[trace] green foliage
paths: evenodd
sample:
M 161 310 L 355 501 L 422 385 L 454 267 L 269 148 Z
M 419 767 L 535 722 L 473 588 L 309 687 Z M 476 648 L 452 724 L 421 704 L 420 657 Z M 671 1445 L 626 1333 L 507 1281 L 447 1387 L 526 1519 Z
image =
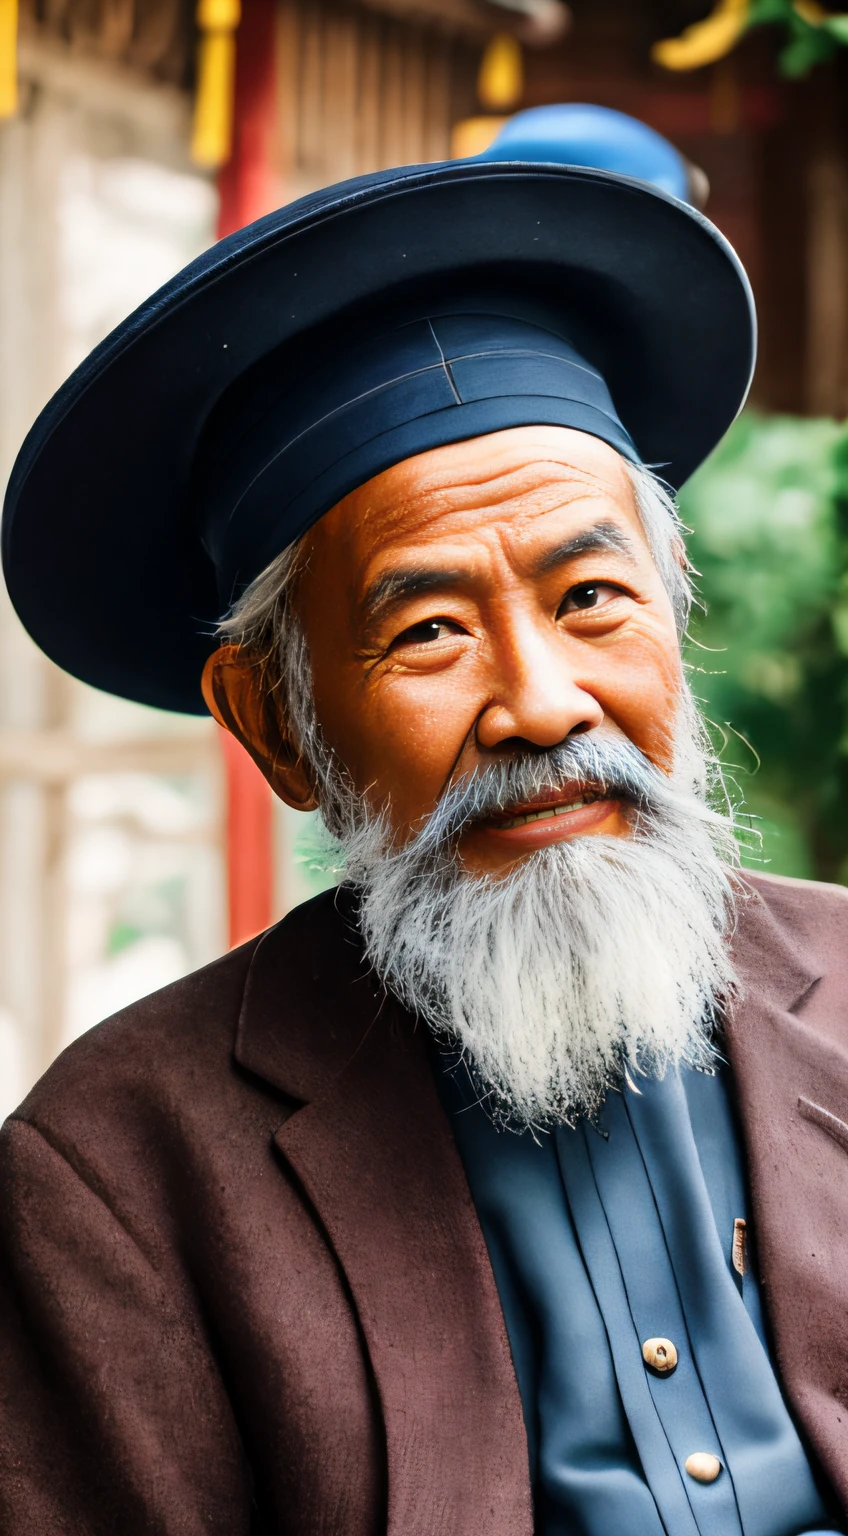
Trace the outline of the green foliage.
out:
M 747 21 L 748 28 L 777 24 L 785 28 L 785 42 L 778 56 L 778 66 L 781 74 L 789 78 L 805 77 L 814 66 L 832 59 L 841 45 L 848 45 L 848 15 L 819 15 L 818 8 L 811 4 L 797 6 L 793 0 L 752 0 Z
M 681 495 L 681 515 L 694 532 L 689 545 L 707 612 L 695 615 L 687 655 L 693 685 L 712 723 L 728 737 L 722 755 L 763 838 L 763 849 L 746 859 L 779 872 L 848 882 L 848 431 L 833 422 L 745 413 Z

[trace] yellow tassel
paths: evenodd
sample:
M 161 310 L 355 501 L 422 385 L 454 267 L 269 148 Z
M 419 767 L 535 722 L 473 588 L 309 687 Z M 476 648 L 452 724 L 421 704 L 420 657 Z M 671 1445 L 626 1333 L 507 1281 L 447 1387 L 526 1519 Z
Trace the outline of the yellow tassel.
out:
M 522 97 L 524 86 L 523 58 L 520 44 L 514 36 L 505 33 L 494 36 L 487 45 L 481 63 L 478 78 L 478 97 L 481 104 L 492 111 L 507 111 L 516 106 Z
M 18 11 L 17 0 L 0 0 L 0 119 L 10 117 L 16 113 L 18 104 L 17 81 L 17 29 Z
M 651 59 L 668 70 L 687 71 L 720 60 L 736 45 L 746 28 L 749 11 L 749 0 L 719 0 L 714 9 L 703 21 L 692 24 L 677 38 L 666 39 L 656 43 L 651 50 Z
M 201 34 L 199 47 L 191 151 L 193 162 L 211 170 L 228 162 L 232 149 L 235 82 L 235 33 L 241 17 L 240 0 L 198 0 L 196 18 Z

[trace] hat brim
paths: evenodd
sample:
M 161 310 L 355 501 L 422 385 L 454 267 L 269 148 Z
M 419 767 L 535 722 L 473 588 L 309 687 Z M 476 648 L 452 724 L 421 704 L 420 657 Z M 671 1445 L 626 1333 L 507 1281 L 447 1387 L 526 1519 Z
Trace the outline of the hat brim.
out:
M 229 387 L 259 359 L 311 328 L 419 281 L 438 293 L 479 273 L 533 291 L 534 284 L 562 286 L 564 314 L 574 313 L 582 351 L 601 367 L 619 413 L 642 457 L 677 488 L 715 446 L 745 401 L 755 357 L 754 307 L 747 276 L 729 244 L 701 214 L 664 193 L 628 178 L 578 167 L 473 161 L 387 171 L 331 187 L 277 211 L 209 249 L 119 326 L 73 374 L 37 420 L 18 457 L 7 493 L 3 524 L 3 563 L 12 601 L 25 627 L 45 652 L 64 669 L 96 687 L 160 708 L 203 714 L 200 678 L 221 615 L 214 570 L 194 526 L 190 489 L 195 452 L 210 411 Z

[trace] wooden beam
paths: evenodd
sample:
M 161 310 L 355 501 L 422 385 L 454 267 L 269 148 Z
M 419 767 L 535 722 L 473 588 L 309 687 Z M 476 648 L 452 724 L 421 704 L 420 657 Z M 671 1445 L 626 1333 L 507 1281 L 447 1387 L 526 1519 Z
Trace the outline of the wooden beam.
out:
M 411 23 L 437 25 L 462 36 L 483 42 L 497 30 L 510 30 L 510 17 L 506 11 L 499 16 L 493 9 L 475 0 L 356 0 L 358 7 Z
M 21 33 L 18 46 L 18 66 L 20 80 L 48 90 L 54 96 L 81 106 L 92 112 L 126 121 L 162 141 L 173 141 L 177 148 L 167 159 L 176 158 L 188 165 L 187 145 L 191 110 L 191 96 L 176 87 L 156 80 L 128 64 L 74 52 L 67 44 L 51 37 Z
M 497 32 L 512 32 L 529 46 L 547 46 L 559 40 L 568 29 L 571 19 L 570 6 L 563 0 L 347 0 L 352 4 L 416 25 L 436 26 L 469 40 L 483 43 Z
M 848 62 L 840 54 L 814 86 L 815 95 L 808 118 L 806 177 L 807 344 L 806 349 L 807 396 L 806 406 L 809 413 L 844 418 L 848 409 L 848 166 L 848 113 L 845 103 L 848 86 Z
M 210 721 L 208 730 L 111 740 L 85 740 L 62 728 L 38 731 L 6 730 L 0 732 L 0 780 L 16 779 L 48 785 L 62 785 L 82 775 L 133 772 L 180 775 L 201 770 L 219 771 L 218 735 Z

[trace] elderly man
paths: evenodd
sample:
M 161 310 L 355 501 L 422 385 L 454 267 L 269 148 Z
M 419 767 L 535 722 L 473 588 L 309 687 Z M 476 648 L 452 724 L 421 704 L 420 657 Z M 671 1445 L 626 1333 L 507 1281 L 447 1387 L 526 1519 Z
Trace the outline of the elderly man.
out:
M 848 1219 L 844 892 L 735 871 L 733 830 L 680 661 L 690 590 L 685 552 L 670 493 L 712 448 L 744 400 L 752 363 L 752 309 L 746 279 L 726 242 L 700 215 L 658 191 L 604 172 L 492 162 L 385 173 L 318 194 L 226 241 L 137 313 L 69 382 L 22 450 L 5 518 L 5 570 L 21 616 L 50 655 L 96 685 L 179 710 L 207 706 L 244 744 L 285 802 L 322 813 L 344 883 L 237 952 L 103 1024 L 64 1054 L 3 1131 L 3 1532 L 394 1536 L 787 1536 L 843 1529 L 848 1493 Z

